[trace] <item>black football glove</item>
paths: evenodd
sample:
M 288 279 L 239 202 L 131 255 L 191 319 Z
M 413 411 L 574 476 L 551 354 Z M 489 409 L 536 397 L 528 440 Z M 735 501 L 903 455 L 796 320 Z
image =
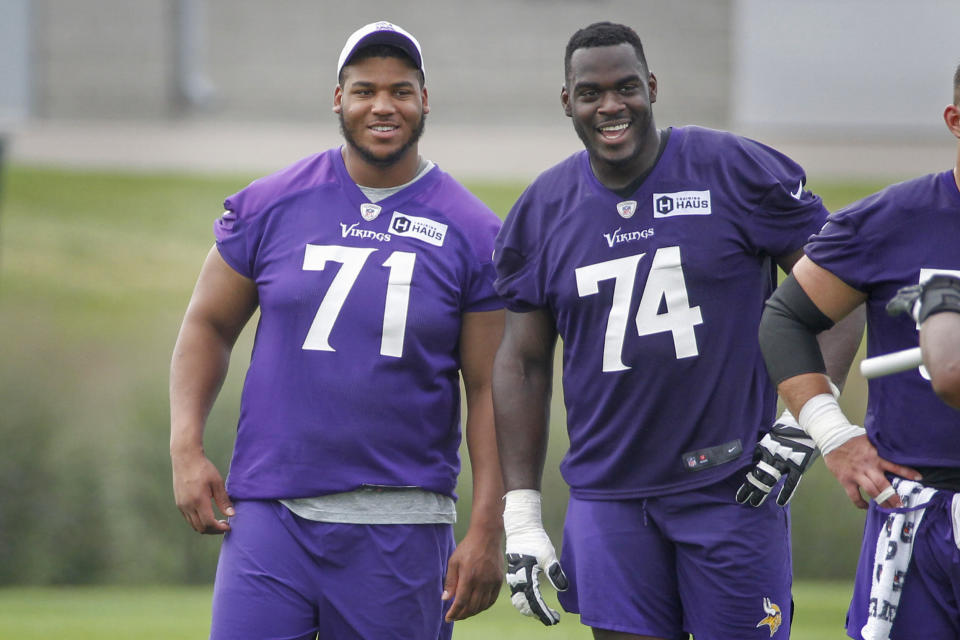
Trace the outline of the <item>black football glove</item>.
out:
M 811 437 L 800 428 L 790 411 L 784 411 L 768 433 L 757 443 L 754 453 L 755 466 L 748 473 L 744 482 L 736 493 L 737 503 L 748 503 L 755 507 L 760 506 L 767 498 L 773 488 L 783 475 L 787 477 L 776 499 L 777 505 L 786 506 L 792 498 L 803 474 L 819 455 L 819 451 Z
M 943 274 L 935 274 L 921 284 L 907 286 L 899 289 L 896 295 L 886 304 L 886 310 L 889 315 L 894 316 L 906 313 L 920 324 L 931 314 L 947 311 L 960 312 L 960 278 Z
M 538 618 L 544 625 L 551 626 L 557 624 L 560 619 L 560 614 L 548 605 L 543 598 L 539 584 L 539 576 L 542 571 L 535 556 L 523 554 L 509 553 L 507 557 L 506 579 L 511 591 L 511 601 L 515 608 L 525 615 Z M 568 584 L 567 579 L 557 561 L 550 566 L 547 576 L 551 583 L 559 590 L 565 590 Z

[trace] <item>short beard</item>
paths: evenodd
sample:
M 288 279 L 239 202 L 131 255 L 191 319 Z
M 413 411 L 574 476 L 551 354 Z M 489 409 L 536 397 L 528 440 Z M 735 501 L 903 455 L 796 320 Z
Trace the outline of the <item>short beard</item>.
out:
M 591 158 L 595 158 L 600 161 L 614 167 L 625 167 L 631 165 L 642 153 L 642 147 L 639 145 L 635 148 L 633 154 L 625 158 L 614 160 L 603 158 L 595 153 L 594 142 L 591 138 L 589 133 L 575 117 L 572 122 L 576 133 L 580 139 Z M 649 126 L 650 120 L 649 114 L 642 122 L 637 122 L 632 126 L 639 126 L 645 129 Z
M 369 164 L 383 169 L 393 165 L 412 147 L 417 144 L 425 129 L 426 114 L 422 114 L 419 124 L 412 132 L 410 139 L 398 150 L 386 156 L 378 156 L 368 148 L 361 146 L 347 128 L 341 111 L 339 118 L 341 133 L 349 146 L 354 150 Z

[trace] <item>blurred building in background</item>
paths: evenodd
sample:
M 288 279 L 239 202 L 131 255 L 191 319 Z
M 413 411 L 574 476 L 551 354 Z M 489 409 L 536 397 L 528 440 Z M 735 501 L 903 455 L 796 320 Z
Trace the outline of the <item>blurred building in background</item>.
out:
M 92 149 L 91 139 L 108 146 L 119 136 L 121 149 L 152 151 L 154 163 L 162 163 L 173 135 L 194 136 L 191 162 L 230 163 L 229 158 L 267 166 L 300 151 L 338 142 L 330 105 L 335 84 L 335 60 L 348 33 L 366 22 L 389 19 L 415 33 L 424 47 L 432 112 L 425 150 L 458 168 L 489 164 L 510 173 L 518 162 L 542 168 L 580 146 L 558 106 L 564 45 L 574 30 L 599 19 L 630 23 L 643 38 L 650 66 L 660 80 L 656 117 L 660 125 L 693 123 L 730 129 L 779 144 L 813 145 L 840 168 L 857 162 L 849 145 L 883 145 L 904 162 L 915 165 L 943 140 L 938 114 L 950 98 L 950 77 L 960 57 L 955 35 L 960 19 L 960 4 L 952 0 L 810 0 L 800 3 L 783 0 L 527 0 L 426 0 L 346 2 L 339 0 L 83 0 L 0 0 L 0 38 L 17 51 L 0 64 L 0 107 L 15 101 L 24 135 L 15 149 L 26 161 L 41 161 L 63 140 L 59 153 L 69 161 L 108 155 L 110 148 Z M 946 150 L 917 171 L 937 169 L 952 158 Z M 143 144 L 130 144 L 129 135 L 147 135 Z M 913 152 L 895 153 L 894 148 L 910 146 Z M 498 152 L 512 145 L 508 160 Z

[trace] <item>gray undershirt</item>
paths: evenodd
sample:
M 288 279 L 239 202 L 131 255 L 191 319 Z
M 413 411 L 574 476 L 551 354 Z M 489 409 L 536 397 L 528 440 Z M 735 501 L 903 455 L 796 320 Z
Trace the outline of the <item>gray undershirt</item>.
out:
M 420 157 L 417 172 L 413 179 L 408 182 L 398 186 L 383 188 L 376 188 L 357 185 L 372 204 L 389 197 L 416 182 L 429 172 L 436 165 L 431 161 Z
M 455 501 L 450 497 L 414 487 L 364 487 L 353 491 L 315 497 L 279 500 L 280 502 L 298 516 L 313 521 L 356 524 L 452 524 L 456 522 Z M 385 188 L 374 188 L 357 185 L 371 203 L 375 203 L 397 193 L 420 179 L 434 167 L 434 163 L 421 157 L 415 177 L 403 185 Z
M 310 520 L 324 522 L 362 524 L 452 524 L 456 522 L 455 504 L 452 498 L 415 487 L 378 489 L 365 487 L 354 491 L 315 497 L 279 501 L 298 516 Z

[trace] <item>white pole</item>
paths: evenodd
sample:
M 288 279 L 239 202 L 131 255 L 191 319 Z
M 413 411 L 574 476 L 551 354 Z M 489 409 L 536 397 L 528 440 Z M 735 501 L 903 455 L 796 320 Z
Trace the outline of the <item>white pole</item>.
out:
M 917 367 L 922 363 L 921 350 L 919 346 L 909 349 L 890 353 L 865 359 L 860 362 L 860 371 L 865 378 L 870 379 L 904 371 Z

